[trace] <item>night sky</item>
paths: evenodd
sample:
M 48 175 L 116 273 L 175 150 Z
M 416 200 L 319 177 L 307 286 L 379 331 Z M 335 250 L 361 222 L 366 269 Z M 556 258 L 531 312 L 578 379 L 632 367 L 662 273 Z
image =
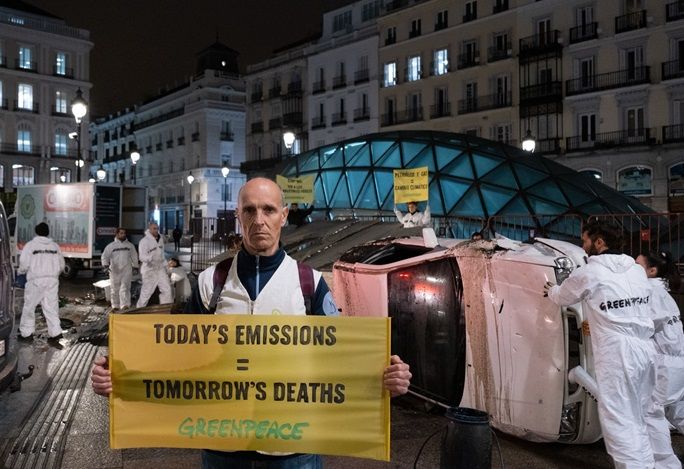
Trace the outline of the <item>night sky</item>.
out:
M 239 63 L 242 72 L 248 64 L 258 62 L 270 56 L 273 50 L 319 33 L 323 9 L 339 3 L 334 0 L 332 5 L 322 0 L 44 0 L 25 0 L 26 2 L 64 19 L 68 25 L 89 29 L 94 47 L 91 52 L 91 118 L 108 114 L 140 102 L 156 94 L 163 86 L 178 83 L 195 72 L 195 54 L 215 41 L 217 32 L 221 42 L 239 52 Z

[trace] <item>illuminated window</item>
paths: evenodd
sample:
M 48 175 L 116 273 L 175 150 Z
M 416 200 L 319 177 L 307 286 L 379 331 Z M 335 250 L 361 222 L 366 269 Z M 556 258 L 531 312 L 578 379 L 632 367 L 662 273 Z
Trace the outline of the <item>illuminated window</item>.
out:
M 21 152 L 31 152 L 31 131 L 27 129 L 19 129 L 17 132 L 17 150 Z
M 635 166 L 633 167 L 628 167 L 618 171 L 617 178 L 617 190 L 627 195 L 638 196 L 646 196 L 652 194 L 652 172 L 650 168 Z
M 409 57 L 407 64 L 407 81 L 418 81 L 421 77 L 421 57 L 419 56 Z
M 32 48 L 25 46 L 19 47 L 19 68 L 23 69 L 32 70 L 35 68 L 32 59 L 33 58 L 32 53 Z
M 63 91 L 55 91 L 55 113 L 63 114 L 67 114 L 67 102 L 66 93 Z
M 55 155 L 63 156 L 67 156 L 67 151 L 68 137 L 66 133 L 62 131 L 58 131 L 55 135 L 55 139 L 54 148 Z
M 66 54 L 63 52 L 59 52 L 56 54 L 55 67 L 54 71 L 55 75 L 66 76 Z
M 434 51 L 433 62 L 434 67 L 433 70 L 434 75 L 438 75 L 437 76 L 445 74 L 449 71 L 449 58 L 448 49 L 445 48 Z
M 384 74 L 383 87 L 389 87 L 397 85 L 397 69 L 396 62 L 392 62 L 384 64 Z
M 17 103 L 19 109 L 33 110 L 33 89 L 32 85 L 20 83 L 18 86 Z

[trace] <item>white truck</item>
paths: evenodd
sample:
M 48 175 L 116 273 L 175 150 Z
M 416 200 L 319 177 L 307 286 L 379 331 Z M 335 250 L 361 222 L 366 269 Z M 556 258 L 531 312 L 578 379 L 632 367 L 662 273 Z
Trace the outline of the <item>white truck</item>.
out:
M 113 240 L 117 227 L 121 226 L 127 229 L 130 241 L 135 244 L 143 237 L 148 215 L 147 202 L 147 191 L 146 187 L 113 184 L 84 182 L 41 185 L 18 186 L 17 191 L 17 201 L 14 216 L 14 243 L 16 250 L 14 266 L 18 265 L 18 256 L 26 243 L 35 236 L 34 227 L 43 221 L 50 226 L 50 236 L 60 247 L 65 257 L 66 264 L 63 276 L 72 279 L 80 269 L 101 269 L 100 256 L 106 245 Z

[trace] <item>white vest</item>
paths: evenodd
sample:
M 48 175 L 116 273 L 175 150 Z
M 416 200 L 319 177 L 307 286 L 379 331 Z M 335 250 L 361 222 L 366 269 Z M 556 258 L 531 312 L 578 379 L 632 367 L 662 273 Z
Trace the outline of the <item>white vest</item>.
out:
M 217 305 L 216 314 L 264 314 L 305 315 L 306 311 L 303 294 L 300 284 L 297 262 L 287 254 L 265 286 L 261 285 L 261 289 L 254 302 L 250 299 L 247 291 L 240 281 L 237 272 L 238 256 L 234 258 L 225 284 Z M 212 266 L 201 273 L 198 280 L 201 298 L 204 305 L 207 309 L 213 292 L 213 278 L 215 266 Z M 313 270 L 314 278 L 314 292 L 321 278 L 321 272 Z

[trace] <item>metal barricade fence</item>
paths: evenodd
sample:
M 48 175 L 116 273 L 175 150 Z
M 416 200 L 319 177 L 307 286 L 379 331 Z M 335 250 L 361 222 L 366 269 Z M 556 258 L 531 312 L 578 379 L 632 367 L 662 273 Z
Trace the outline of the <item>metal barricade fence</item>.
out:
M 233 232 L 234 226 L 222 218 L 193 218 L 191 221 L 192 245 L 191 252 L 191 272 L 198 273 L 216 263 L 215 258 L 227 249 L 227 240 L 229 235 Z

